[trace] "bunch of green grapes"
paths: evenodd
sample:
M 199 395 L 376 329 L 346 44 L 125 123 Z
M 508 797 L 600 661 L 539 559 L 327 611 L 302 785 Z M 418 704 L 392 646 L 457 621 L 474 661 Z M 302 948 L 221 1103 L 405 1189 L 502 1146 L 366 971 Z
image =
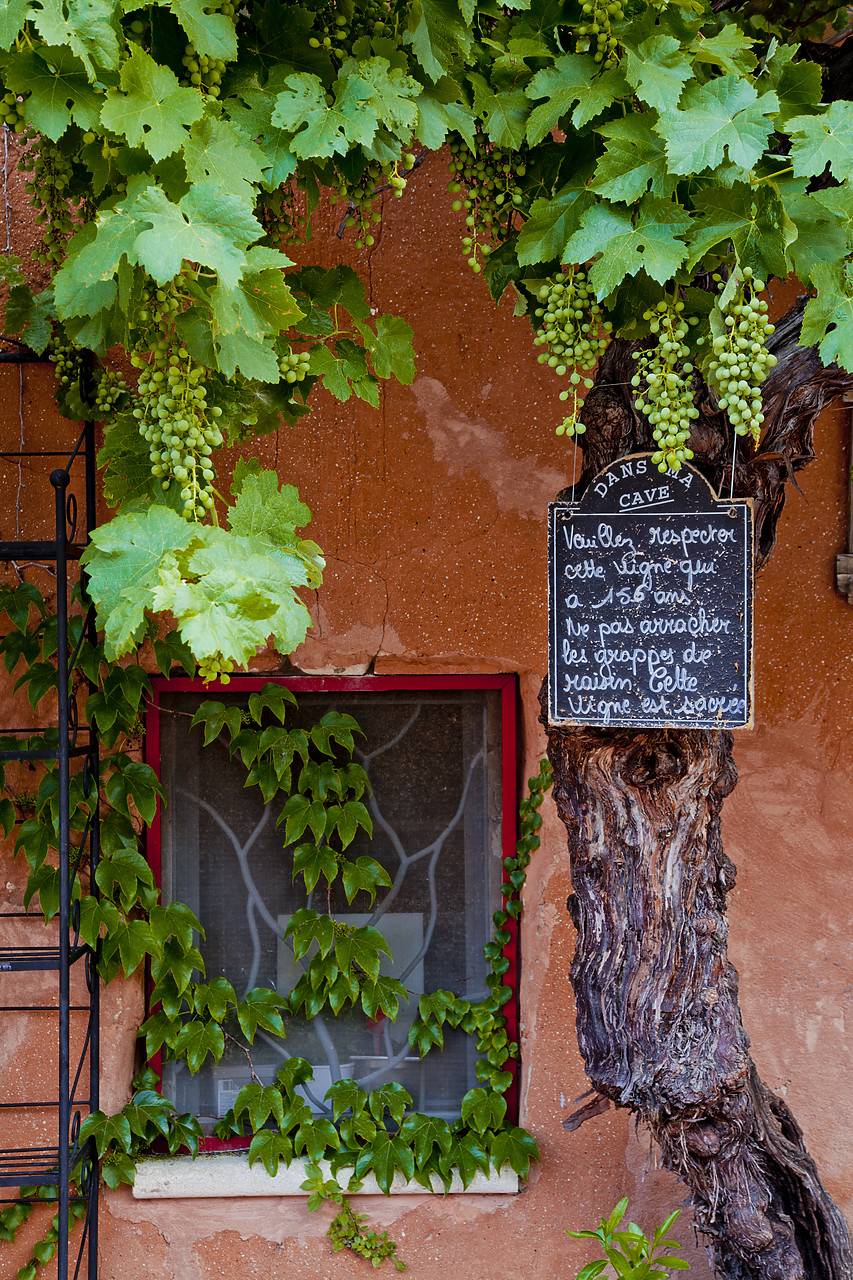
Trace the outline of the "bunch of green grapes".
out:
M 19 162 L 19 168 L 31 176 L 24 183 L 31 207 L 35 210 L 35 219 L 42 227 L 40 243 L 33 256 L 39 263 L 57 265 L 63 261 L 67 244 L 74 229 L 74 222 L 67 192 L 73 177 L 72 163 L 45 134 L 33 138 Z
M 757 445 L 764 419 L 761 386 L 768 373 L 777 363 L 776 357 L 766 350 L 766 339 L 776 330 L 767 317 L 768 303 L 757 296 L 765 289 L 765 282 L 754 278 L 751 268 L 745 268 L 733 298 L 724 312 L 726 333 L 713 339 L 713 353 L 707 364 L 706 371 L 709 383 L 720 393 L 719 408 L 724 409 L 737 435 L 750 434 Z
M 362 37 L 375 38 L 387 37 L 393 34 L 393 25 L 388 5 L 382 0 L 365 0 L 361 5 L 353 6 L 351 13 L 342 5 L 332 0 L 332 3 L 325 4 L 317 11 L 313 24 L 314 35 L 309 38 L 309 45 L 316 49 L 324 49 L 341 63 L 349 57 L 354 43 Z
M 279 368 L 283 378 L 288 384 L 294 384 L 303 381 L 309 372 L 310 360 L 310 355 L 309 351 L 295 352 L 291 349 L 279 358 Z
M 230 673 L 234 671 L 237 663 L 232 659 L 226 657 L 219 653 L 214 655 L 209 655 L 199 660 L 198 675 L 205 684 L 217 681 L 226 687 L 230 682 Z
M 53 337 L 48 348 L 48 358 L 54 364 L 57 379 L 62 387 L 69 387 L 79 381 L 81 369 L 81 352 L 59 331 Z
M 144 47 L 149 47 L 151 37 L 150 24 L 144 16 L 139 16 L 131 21 L 125 30 L 126 38 L 128 42 Z
M 693 378 L 694 366 L 688 360 L 690 352 L 684 341 L 691 325 L 699 323 L 695 317 L 684 318 L 684 302 L 667 303 L 661 300 L 655 309 L 644 312 L 644 319 L 650 322 L 651 333 L 658 335 L 658 342 L 653 348 L 633 353 L 633 358 L 638 361 L 638 371 L 632 378 L 632 385 L 636 390 L 635 407 L 646 415 L 654 428 L 653 437 L 659 448 L 651 457 L 660 472 L 679 472 L 683 462 L 693 459 L 693 452 L 687 445 L 693 422 L 700 415 L 694 404 Z
M 95 408 L 100 419 L 108 418 L 114 411 L 128 391 L 127 384 L 123 374 L 117 370 L 107 370 L 103 369 L 99 371 L 95 396 Z
M 469 266 L 476 275 L 481 272 L 484 258 L 488 258 L 497 244 L 512 231 L 516 215 L 525 205 L 524 191 L 516 181 L 527 173 L 522 150 L 513 152 L 492 144 L 479 130 L 475 136 L 475 147 L 473 153 L 461 137 L 452 134 L 449 144 L 452 157 L 448 166 L 451 177 L 447 190 L 459 196 L 452 204 L 453 211 L 465 210 L 468 232 L 461 242 Z
M 20 96 L 8 90 L 4 95 L 0 107 L 0 117 L 7 128 L 18 134 L 22 133 L 28 127 L 23 117 L 23 105 L 29 95 L 25 94 Z
M 387 185 L 396 197 L 401 197 L 407 184 L 405 175 L 415 163 L 415 156 L 407 152 L 401 159 L 405 169 L 400 173 L 399 161 L 381 163 L 375 160 L 369 161 L 359 181 L 355 184 L 339 174 L 337 190 L 333 191 L 330 198 L 333 205 L 340 200 L 348 200 L 350 208 L 345 220 L 346 227 L 356 229 L 356 247 L 360 249 L 375 243 L 373 232 L 382 219 L 380 199 L 381 188 Z
M 560 377 L 568 375 L 570 388 L 559 393 L 561 401 L 571 401 L 570 413 L 556 429 L 558 435 L 582 434 L 586 429 L 579 420 L 579 413 L 584 401 L 584 392 L 593 386 L 592 379 L 578 370 L 591 371 L 608 344 L 613 325 L 605 319 L 584 271 L 575 266 L 570 266 L 548 279 L 538 292 L 538 300 L 542 305 L 535 310 L 535 316 L 543 320 L 533 344 L 547 348 L 538 357 L 539 363 L 547 363 Z
M 212 489 L 214 471 L 211 462 L 212 451 L 224 442 L 217 423 L 223 410 L 209 404 L 205 384 L 207 373 L 205 367 L 195 362 L 184 345 L 162 335 L 147 352 L 135 350 L 131 362 L 140 372 L 138 383 L 139 404 L 133 411 L 143 439 L 148 443 L 152 474 L 166 490 L 173 478 L 180 483 L 184 517 L 189 520 L 202 520 L 214 504 Z
M 193 44 L 187 44 L 182 59 L 184 70 L 180 78 L 182 83 L 196 88 L 217 99 L 221 91 L 221 82 L 226 69 L 226 62 L 211 58 L 207 55 L 199 54 Z M 233 6 L 229 6 L 233 15 Z
M 594 60 L 607 69 L 616 67 L 619 61 L 618 42 L 612 31 L 612 23 L 624 18 L 624 7 L 618 0 L 585 0 L 581 8 L 586 20 L 577 27 L 578 42 L 577 47 L 578 52 L 586 52 L 594 49 Z
M 296 180 L 292 179 L 271 192 L 260 191 L 254 213 L 264 227 L 267 241 L 272 247 L 282 249 L 304 242 L 307 214 L 304 194 L 297 188 Z

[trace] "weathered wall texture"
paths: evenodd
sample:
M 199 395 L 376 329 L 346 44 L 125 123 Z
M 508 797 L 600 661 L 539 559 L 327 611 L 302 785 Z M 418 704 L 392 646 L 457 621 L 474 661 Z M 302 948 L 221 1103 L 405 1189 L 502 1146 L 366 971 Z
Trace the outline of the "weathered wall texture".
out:
M 528 323 L 493 305 L 458 253 L 458 218 L 448 210 L 442 161 L 431 156 L 400 203 L 392 201 L 376 248 L 350 257 L 369 285 L 372 306 L 406 316 L 415 327 L 419 372 L 413 388 L 385 388 L 379 412 L 320 396 L 307 424 L 261 441 L 259 456 L 297 486 L 315 514 L 311 532 L 328 555 L 327 584 L 311 603 L 316 627 L 292 661 L 305 672 L 518 672 L 522 707 L 520 776 L 533 772 L 543 748 L 536 695 L 546 663 L 546 505 L 572 477 L 573 451 L 552 434 L 560 410 L 554 378 L 536 364 Z M 846 412 L 826 413 L 817 432 L 818 461 L 800 476 L 805 498 L 791 492 L 775 557 L 758 584 L 756 643 L 756 728 L 735 737 L 741 783 L 724 808 L 726 845 L 740 872 L 731 902 L 731 951 L 742 978 L 742 1006 L 759 1070 L 793 1107 L 833 1195 L 853 1214 L 849 1007 L 853 988 L 847 944 L 853 884 L 847 856 L 853 822 L 852 611 L 833 591 L 833 562 L 844 535 Z M 560 1124 L 587 1086 L 574 1041 L 568 970 L 574 940 L 565 907 L 569 881 L 563 832 L 547 804 L 544 839 L 528 875 L 523 926 L 522 1121 L 538 1139 L 543 1163 L 517 1197 L 405 1197 L 366 1203 L 375 1222 L 390 1226 L 412 1274 L 429 1280 L 464 1275 L 470 1280 L 541 1280 L 572 1276 L 591 1253 L 562 1230 L 588 1225 L 628 1194 L 634 1219 L 651 1227 L 680 1202 L 681 1189 L 658 1169 L 646 1135 L 612 1110 L 568 1135 Z M 138 1202 L 125 1190 L 105 1200 L 101 1231 L 102 1280 L 196 1280 L 283 1276 L 299 1280 L 367 1276 L 367 1263 L 332 1253 L 324 1235 L 328 1212 L 308 1215 L 300 1201 L 277 1200 Z M 138 988 L 111 989 L 106 1003 L 104 1075 L 109 1101 L 118 1105 L 129 1079 Z M 22 1043 L 32 1064 L 49 1056 L 45 1036 L 31 1020 L 23 1038 L 4 1023 L 0 1036 L 0 1092 L 11 1094 L 22 1065 L 11 1061 Z M 72 436 L 48 410 L 46 370 L 25 373 L 24 420 L 29 448 L 40 434 Z M 2 441 L 19 439 L 17 374 L 3 371 Z M 13 536 L 18 468 L 4 463 L 3 537 Z M 678 1230 L 699 1277 L 710 1276 L 685 1214 Z M 340 244 L 320 234 L 304 258 L 333 264 Z M 22 871 L 9 863 L 3 878 L 7 904 L 20 902 Z M 40 518 L 34 484 L 24 494 L 29 533 Z M 25 714 L 19 699 L 6 698 L 5 716 Z M 23 569 L 44 587 L 43 570 Z M 338 220 L 327 211 L 327 233 Z

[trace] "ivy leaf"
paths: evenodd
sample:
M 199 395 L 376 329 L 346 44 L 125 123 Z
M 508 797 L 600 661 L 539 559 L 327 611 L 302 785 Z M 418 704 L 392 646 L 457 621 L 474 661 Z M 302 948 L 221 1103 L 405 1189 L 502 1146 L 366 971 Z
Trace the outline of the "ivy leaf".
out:
M 515 1126 L 509 1129 L 498 1132 L 494 1137 L 490 1145 L 490 1154 L 492 1163 L 499 1172 L 505 1163 L 509 1163 L 514 1172 L 521 1177 L 527 1177 L 531 1160 L 539 1160 L 538 1148 L 533 1136 L 521 1128 Z
M 537 72 L 524 92 L 531 99 L 546 98 L 545 102 L 535 108 L 529 118 L 526 133 L 528 143 L 536 147 L 562 118 L 572 111 L 571 124 L 576 129 L 580 129 L 598 116 L 617 99 L 630 96 L 630 88 L 621 70 L 615 68 L 601 71 L 593 56 L 586 54 L 570 54 L 556 59 L 553 66 Z
M 627 60 L 626 67 L 626 77 L 641 100 L 660 112 L 676 109 L 684 84 L 694 76 L 690 58 L 682 51 L 680 41 L 671 35 L 657 34 L 645 40 L 637 46 L 626 45 Z
M 336 936 L 334 949 L 337 964 L 340 969 L 346 971 L 356 966 L 376 982 L 379 976 L 380 952 L 392 956 L 388 944 L 379 931 L 370 926 L 354 927 Z
M 772 90 L 759 95 L 753 85 L 737 76 L 730 74 L 711 80 L 704 85 L 692 84 L 685 90 L 678 110 L 663 113 L 656 128 L 664 138 L 671 172 L 675 174 L 701 173 L 707 168 L 717 168 L 722 162 L 726 151 L 731 162 L 749 171 L 762 154 L 773 126 L 772 116 L 779 110 L 779 99 Z
M 286 845 L 294 844 L 310 825 L 315 842 L 319 841 L 326 831 L 326 810 L 322 801 L 315 801 L 304 795 L 296 794 L 289 797 L 282 811 L 279 821 L 286 820 L 285 839 Z
M 452 1143 L 450 1150 L 439 1159 L 439 1167 L 445 1174 L 450 1172 L 454 1166 L 457 1168 L 464 1187 L 468 1188 L 479 1170 L 488 1175 L 490 1167 L 489 1157 L 483 1145 L 474 1134 L 469 1132 L 462 1135 Z
M 172 10 L 198 53 L 225 62 L 233 61 L 237 56 L 237 40 L 233 21 L 223 14 L 215 12 L 208 12 L 203 0 L 151 0 L 152 3 L 161 5 Z M 136 0 L 124 0 L 124 9 L 134 11 L 138 6 Z
M 241 1088 L 234 1102 L 234 1117 L 239 1119 L 242 1114 L 247 1114 L 253 1132 L 259 1131 L 272 1114 L 281 1129 L 284 1125 L 284 1101 L 279 1090 L 271 1086 L 264 1086 L 256 1081 Z
M 411 1149 L 400 1136 L 392 1138 L 384 1129 L 379 1129 L 370 1145 L 363 1150 L 356 1161 L 355 1170 L 356 1176 L 360 1178 L 367 1172 L 372 1170 L 380 1189 L 387 1194 L 390 1190 L 396 1170 L 400 1169 L 407 1181 L 412 1179 L 414 1172 L 414 1157 Z
M 297 961 L 304 956 L 316 941 L 320 955 L 325 957 L 331 949 L 335 940 L 334 921 L 327 915 L 320 915 L 312 909 L 303 908 L 293 913 L 285 930 L 285 937 L 293 939 L 294 957 Z
M 583 216 L 595 203 L 595 196 L 586 186 L 591 170 L 585 169 L 559 190 L 553 199 L 539 198 L 533 201 L 529 217 L 518 237 L 517 246 L 518 261 L 521 266 L 562 259 L 568 241 L 580 226 Z
M 212 1056 L 215 1062 L 219 1062 L 225 1047 L 224 1033 L 217 1022 L 208 1022 L 197 1019 L 192 1019 L 183 1025 L 174 1042 L 173 1051 L 175 1057 L 185 1061 L 193 1075 L 200 1069 L 208 1055 Z
M 330 887 L 338 875 L 337 860 L 334 851 L 327 845 L 319 846 L 311 843 L 302 843 L 293 851 L 293 866 L 292 877 L 294 881 L 299 874 L 304 880 L 306 892 L 312 892 L 322 874 Z
M 136 848 L 127 848 L 109 857 L 100 859 L 96 873 L 96 882 L 101 892 L 109 897 L 115 897 L 117 892 L 123 910 L 129 911 L 146 897 L 144 890 L 154 890 L 153 874 L 147 862 Z
M 130 651 L 142 637 L 145 610 L 153 605 L 153 590 L 158 580 L 160 564 L 167 551 L 188 546 L 194 535 L 193 528 L 176 513 L 162 506 L 152 506 L 146 512 L 119 516 L 94 530 L 89 546 L 81 559 L 89 575 L 89 590 L 98 612 L 99 624 L 105 631 L 105 653 L 109 661 L 114 661 Z
M 250 1144 L 248 1157 L 250 1168 L 259 1160 L 271 1178 L 277 1174 L 281 1160 L 288 1166 L 293 1157 L 293 1145 L 291 1141 L 285 1134 L 266 1129 L 254 1135 Z
M 787 127 L 791 140 L 791 158 L 795 176 L 821 175 L 827 166 L 840 183 L 846 180 L 853 171 L 853 103 L 846 101 L 835 101 L 821 115 L 802 115 L 789 119 Z
M 817 263 L 812 272 L 812 280 L 817 289 L 817 295 L 808 302 L 805 310 L 800 338 L 801 346 L 818 345 L 822 362 L 827 366 L 836 361 L 849 372 L 853 372 L 853 297 L 849 269 L 845 272 L 837 263 Z
M 647 194 L 632 217 L 632 210 L 596 203 L 584 216 L 581 226 L 565 247 L 566 259 L 582 263 L 597 257 L 590 271 L 590 279 L 599 300 L 612 292 L 623 279 L 643 269 L 655 280 L 662 283 L 669 279 L 686 256 L 686 245 L 678 238 L 690 225 L 690 218 L 678 205 Z
M 347 902 L 351 904 L 357 893 L 364 892 L 368 894 L 372 907 L 377 891 L 380 887 L 391 887 L 391 879 L 386 870 L 373 858 L 361 855 L 355 862 L 345 861 L 342 868 L 342 880 Z
M 333 1083 L 327 1091 L 326 1096 L 327 1100 L 332 1102 L 334 1120 L 336 1124 L 346 1112 L 351 1111 L 354 1119 L 362 1114 L 367 1104 L 368 1097 L 367 1092 L 363 1089 L 352 1079 L 343 1079 Z
M 72 120 L 85 130 L 97 128 L 103 97 L 89 83 L 83 63 L 66 47 L 40 46 L 39 53 L 26 51 L 15 55 L 3 72 L 7 88 L 27 96 L 22 108 L 25 119 L 38 131 L 57 141 L 65 132 Z
M 195 89 L 180 86 L 174 72 L 152 59 L 139 45 L 133 45 L 129 56 L 122 64 L 119 89 L 109 89 L 101 113 L 102 123 L 109 129 L 125 138 L 132 147 L 144 146 L 155 161 L 161 160 L 187 143 L 186 127 L 200 119 L 204 112 L 203 98 Z
M 208 984 L 197 984 L 193 993 L 193 1002 L 196 1010 L 201 1014 L 208 1013 L 216 1022 L 221 1023 L 225 1020 L 230 1007 L 237 1004 L 236 994 L 232 985 L 223 975 L 215 978 Z
M 461 1106 L 461 1117 L 466 1123 L 472 1125 L 481 1135 L 490 1129 L 498 1129 L 503 1122 L 507 1108 L 506 1100 L 500 1093 L 482 1088 L 474 1088 L 464 1096 Z
M 414 1113 L 405 1118 L 400 1129 L 400 1136 L 413 1147 L 416 1165 L 421 1169 L 430 1159 L 435 1146 L 441 1154 L 447 1154 L 452 1146 L 453 1138 L 447 1121 L 441 1117 Z
M 305 1122 L 299 1127 L 294 1136 L 294 1149 L 298 1152 L 306 1152 L 310 1160 L 318 1161 L 330 1150 L 337 1150 L 340 1146 L 340 1138 L 333 1124 L 328 1118 L 320 1117 Z
M 601 126 L 595 131 L 607 139 L 606 148 L 596 167 L 594 180 L 589 184 L 589 189 L 612 200 L 633 204 L 642 197 L 650 186 L 653 193 L 662 197 L 670 197 L 674 192 L 678 181 L 668 173 L 665 150 L 662 140 L 653 132 L 648 113 L 635 113 Z
M 287 706 L 297 706 L 297 701 L 292 691 L 284 686 L 272 682 L 265 684 L 261 691 L 250 694 L 248 701 L 249 711 L 257 724 L 261 724 L 263 713 L 267 709 L 284 725 Z M 232 492 L 241 493 L 246 480 L 242 481 L 239 488 L 235 488 L 235 480 L 232 480 Z M 240 459 L 235 467 L 235 478 L 239 473 Z M 233 526 L 235 507 L 230 518 Z M 283 490 L 290 487 L 284 485 Z M 311 518 L 306 506 L 305 510 Z

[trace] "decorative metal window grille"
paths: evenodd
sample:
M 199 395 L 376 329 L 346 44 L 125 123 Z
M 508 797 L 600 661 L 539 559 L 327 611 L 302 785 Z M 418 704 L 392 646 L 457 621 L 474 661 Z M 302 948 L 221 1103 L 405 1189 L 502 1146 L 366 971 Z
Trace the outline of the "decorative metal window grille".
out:
M 469 677 L 286 679 L 300 701 L 290 725 L 310 726 L 331 708 L 354 716 L 364 731 L 355 755 L 370 777 L 372 795 L 363 798 L 373 818 L 373 839 L 361 832 L 347 852 L 353 858 L 367 852 L 385 867 L 393 883 L 374 902 L 328 898 L 323 880 L 309 897 L 291 878 L 291 862 L 274 822 L 284 800 L 265 805 L 255 788 L 245 788 L 245 772 L 219 740 L 204 749 L 201 728 L 190 728 L 194 709 L 207 697 L 242 706 L 263 678 L 236 678 L 226 690 L 213 692 L 189 680 L 159 681 L 149 724 L 149 760 L 158 768 L 167 798 L 152 852 L 160 867 L 164 900 L 185 901 L 197 914 L 207 933 L 201 948 L 209 977 L 225 975 L 240 996 L 259 984 L 288 992 L 301 971 L 284 936 L 289 917 L 305 905 L 353 925 L 374 924 L 388 941 L 394 960 L 383 958 L 382 971 L 400 979 L 410 994 L 395 1021 L 371 1022 L 355 1010 L 335 1018 L 325 1011 L 310 1021 L 289 1017 L 284 1042 L 260 1032 L 252 1051 L 255 1071 L 264 1083 L 271 1083 L 284 1058 L 304 1056 L 314 1065 L 314 1082 L 302 1087 L 315 1114 L 330 1114 L 324 1091 L 337 1079 L 353 1077 L 369 1090 L 391 1079 L 406 1086 L 418 1111 L 448 1117 L 458 1116 L 460 1100 L 475 1083 L 476 1043 L 462 1031 L 445 1031 L 445 1049 L 419 1059 L 407 1041 L 421 993 L 444 988 L 473 1001 L 487 996 L 484 946 L 493 932 L 492 913 L 499 907 L 503 856 L 513 851 L 515 838 L 514 677 Z M 164 1089 L 180 1108 L 209 1121 L 224 1114 L 250 1077 L 246 1057 L 230 1043 L 221 1062 L 192 1076 L 183 1063 L 165 1065 Z

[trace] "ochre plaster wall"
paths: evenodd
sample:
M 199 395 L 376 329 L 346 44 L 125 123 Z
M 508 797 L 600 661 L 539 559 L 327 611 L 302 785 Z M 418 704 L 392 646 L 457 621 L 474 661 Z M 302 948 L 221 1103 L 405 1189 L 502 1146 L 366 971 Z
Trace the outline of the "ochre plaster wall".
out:
M 376 248 L 358 255 L 344 240 L 344 249 L 367 283 L 372 307 L 404 315 L 414 326 L 419 372 L 412 388 L 385 387 L 379 411 L 315 394 L 316 412 L 302 425 L 261 441 L 259 452 L 316 512 L 310 531 L 327 555 L 326 584 L 311 602 L 316 626 L 292 661 L 305 672 L 517 672 L 521 701 L 520 777 L 534 770 L 543 748 L 536 696 L 546 663 L 546 504 L 573 476 L 573 450 L 552 434 L 559 410 L 554 379 L 537 365 L 526 320 L 512 318 L 511 304 L 495 308 L 458 253 L 459 219 L 448 210 L 442 158 L 424 163 L 402 202 L 391 202 Z M 818 460 L 799 476 L 804 498 L 792 491 L 780 528 L 780 546 L 758 584 L 756 643 L 756 728 L 735 738 L 741 783 L 725 805 L 727 850 L 739 866 L 739 884 L 730 901 L 732 958 L 740 971 L 742 1006 L 760 1072 L 791 1104 L 833 1195 L 853 1213 L 848 1010 L 851 992 L 847 938 L 853 887 L 847 856 L 853 819 L 853 733 L 851 729 L 853 613 L 833 590 L 833 560 L 843 541 L 847 416 L 840 408 L 824 415 L 817 430 Z M 412 1274 L 430 1280 L 541 1280 L 572 1276 L 591 1253 L 562 1229 L 588 1225 L 628 1194 L 634 1219 L 650 1227 L 681 1201 L 684 1190 L 658 1168 L 646 1133 L 612 1110 L 568 1135 L 560 1124 L 587 1085 L 575 1044 L 568 971 L 574 939 L 564 904 L 570 888 L 564 834 L 547 802 L 541 848 L 530 869 L 523 916 L 521 1118 L 539 1142 L 543 1162 L 517 1197 L 380 1197 L 365 1204 L 375 1223 L 390 1227 Z M 101 1225 L 102 1280 L 238 1280 L 258 1276 L 342 1280 L 368 1275 L 366 1262 L 332 1253 L 324 1234 L 330 1213 L 308 1214 L 299 1200 L 140 1202 L 125 1190 L 105 1197 Z M 111 986 L 103 1017 L 105 1106 L 120 1106 L 129 1081 L 141 1001 L 137 983 Z M 7 1015 L 0 1033 L 0 1092 L 13 1098 L 22 1072 L 39 1069 L 49 1079 L 50 1045 L 34 1016 L 14 1030 Z M 49 407 L 49 370 L 25 370 L 23 408 L 26 440 L 73 438 Z M 325 211 L 320 232 L 300 257 L 330 265 L 338 259 L 337 214 Z M 19 440 L 18 373 L 3 370 L 2 440 Z M 52 491 L 40 507 L 37 484 L 28 482 L 23 505 L 28 536 L 50 516 Z M 12 537 L 19 480 L 17 466 L 5 465 L 2 536 Z M 685 1214 L 677 1230 L 698 1278 L 711 1275 Z M 4 875 L 6 909 L 20 903 L 24 874 L 9 860 Z M 30 1227 L 2 1267 L 7 1275 L 37 1231 Z M 3 712 L 10 720 L 30 713 L 7 693 Z M 23 575 L 50 587 L 43 570 L 26 568 Z M 257 667 L 274 670 L 279 659 L 267 652 Z

